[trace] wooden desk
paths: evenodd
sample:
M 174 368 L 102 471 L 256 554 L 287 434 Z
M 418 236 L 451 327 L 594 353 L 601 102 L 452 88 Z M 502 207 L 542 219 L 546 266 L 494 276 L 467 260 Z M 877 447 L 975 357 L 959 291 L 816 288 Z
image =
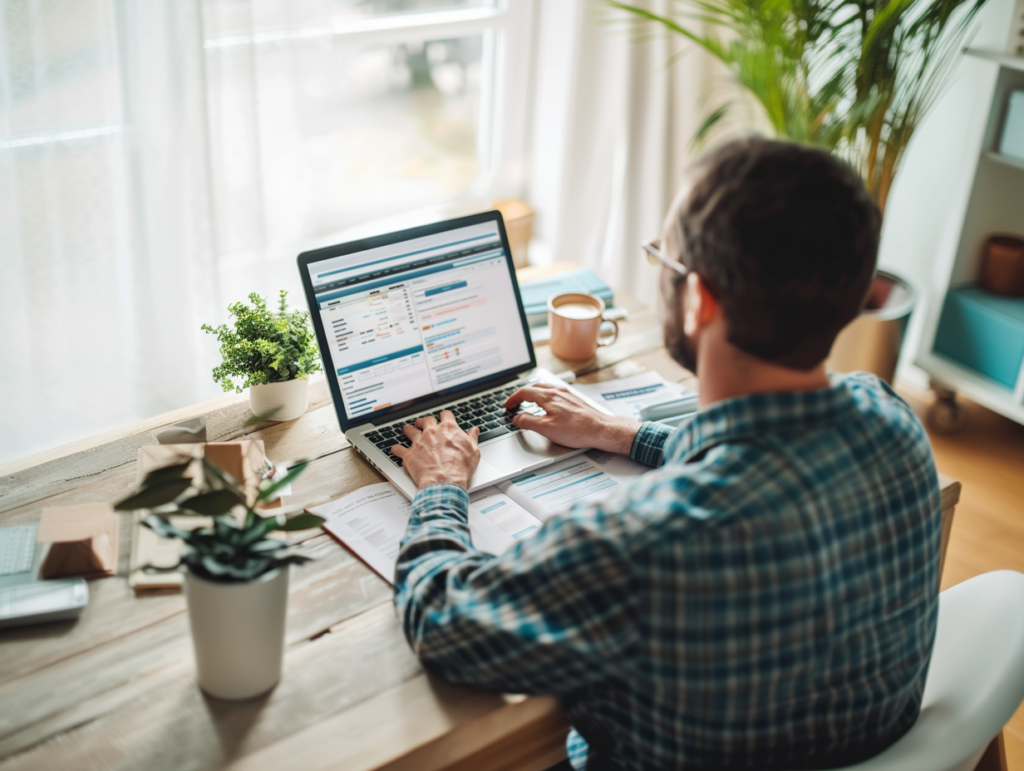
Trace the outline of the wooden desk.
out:
M 90 605 L 77 621 L 0 632 L 0 769 L 100 768 L 105 769 L 260 769 L 431 771 L 435 769 L 532 771 L 546 768 L 563 757 L 567 724 L 554 699 L 509 697 L 448 684 L 425 675 L 406 644 L 392 606 L 392 589 L 325 533 L 307 535 L 303 547 L 316 561 L 292 570 L 284 677 L 267 697 L 239 704 L 205 698 L 194 683 L 194 665 L 183 597 L 178 592 L 136 597 L 125 581 L 129 528 L 122 527 L 120 576 L 90 582 Z M 0 525 L 35 523 L 43 506 L 116 500 L 134 489 L 136 449 L 155 442 L 155 431 L 185 418 L 206 414 L 210 441 L 238 438 L 249 415 L 247 396 L 230 395 L 0 467 Z M 339 430 L 324 379 L 313 381 L 309 409 L 301 419 L 250 432 L 264 440 L 269 457 L 276 461 L 313 460 L 288 501 L 307 505 L 338 497 L 382 478 L 350 449 Z M 669 359 L 661 344 L 661 328 L 652 312 L 627 301 L 631 316 L 620 324 L 621 338 L 591 362 L 570 364 L 553 358 L 546 346 L 538 350 L 539 363 L 557 372 L 573 368 L 585 383 L 656 370 L 668 378 L 695 386 L 692 376 Z M 944 551 L 960 484 L 943 477 Z

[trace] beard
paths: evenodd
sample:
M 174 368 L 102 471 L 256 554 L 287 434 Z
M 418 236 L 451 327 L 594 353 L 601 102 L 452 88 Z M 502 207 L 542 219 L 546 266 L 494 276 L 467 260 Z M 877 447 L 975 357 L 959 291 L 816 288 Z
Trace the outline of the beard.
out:
M 683 332 L 681 320 L 673 315 L 669 315 L 666 319 L 664 326 L 664 344 L 671 358 L 684 368 L 696 375 L 697 371 L 697 355 L 696 348 L 692 340 Z
M 679 302 L 667 303 L 667 311 L 663 329 L 664 339 L 664 344 L 671 358 L 684 368 L 696 375 L 697 371 L 697 353 L 695 343 L 683 332 L 683 317 L 685 313 L 685 295 L 681 295 Z M 677 292 L 685 292 L 684 284 L 677 288 Z

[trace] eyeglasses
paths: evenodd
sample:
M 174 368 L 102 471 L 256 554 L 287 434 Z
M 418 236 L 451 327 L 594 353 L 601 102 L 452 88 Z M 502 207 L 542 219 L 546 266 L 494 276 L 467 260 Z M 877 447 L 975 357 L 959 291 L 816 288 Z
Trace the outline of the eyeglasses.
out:
M 661 253 L 660 240 L 656 239 L 643 243 L 641 246 L 646 255 L 648 262 L 652 265 L 656 267 L 664 266 L 674 271 L 683 277 L 687 276 L 691 271 L 678 261 L 668 259 Z

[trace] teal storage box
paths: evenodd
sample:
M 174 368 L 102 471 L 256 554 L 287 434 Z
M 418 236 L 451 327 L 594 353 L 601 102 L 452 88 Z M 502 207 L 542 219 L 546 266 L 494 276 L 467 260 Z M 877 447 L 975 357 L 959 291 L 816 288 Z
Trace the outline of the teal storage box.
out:
M 949 291 L 945 300 L 933 348 L 936 353 L 942 354 L 981 373 L 994 381 L 1010 388 L 1014 388 L 1024 356 L 1024 299 L 1000 297 L 972 286 Z

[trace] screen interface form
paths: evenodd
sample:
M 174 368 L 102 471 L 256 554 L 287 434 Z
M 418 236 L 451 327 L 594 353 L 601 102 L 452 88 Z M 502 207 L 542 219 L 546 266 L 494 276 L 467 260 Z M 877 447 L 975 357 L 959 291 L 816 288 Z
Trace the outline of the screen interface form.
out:
M 330 355 L 348 417 L 372 419 L 374 413 L 439 390 L 453 388 L 530 362 L 512 281 L 496 222 L 488 222 L 322 261 L 308 266 L 318 309 L 330 348 Z

